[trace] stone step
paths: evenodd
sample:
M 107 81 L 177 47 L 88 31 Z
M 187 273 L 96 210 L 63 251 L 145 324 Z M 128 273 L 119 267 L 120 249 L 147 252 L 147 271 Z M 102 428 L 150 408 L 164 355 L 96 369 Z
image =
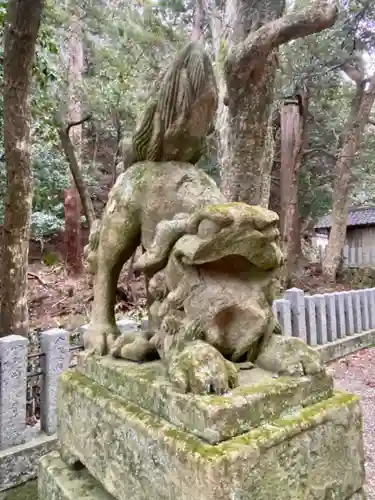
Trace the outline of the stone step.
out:
M 97 481 L 84 469 L 77 471 L 69 469 L 61 459 L 58 452 L 54 451 L 46 455 L 41 459 L 39 467 L 38 486 L 38 500 L 114 500 L 114 497 L 105 491 L 98 481 Z
M 77 359 L 77 370 L 84 375 L 117 396 L 163 418 L 177 427 L 195 435 L 212 444 L 221 442 L 256 428 L 285 414 L 291 413 L 331 397 L 333 392 L 333 382 L 331 374 L 324 372 L 309 376 L 299 377 L 289 377 L 285 376 L 276 378 L 273 374 L 259 368 L 240 369 L 240 386 L 221 396 L 215 395 L 204 396 L 178 393 L 166 377 L 164 366 L 160 361 L 141 363 L 114 359 L 110 356 L 100 357 L 86 357 L 83 352 Z

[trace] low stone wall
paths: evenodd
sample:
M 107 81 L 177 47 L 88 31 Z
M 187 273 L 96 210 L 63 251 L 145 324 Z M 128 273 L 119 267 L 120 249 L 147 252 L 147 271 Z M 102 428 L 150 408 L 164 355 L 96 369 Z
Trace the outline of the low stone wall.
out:
M 312 346 L 325 345 L 332 342 L 370 330 L 375 329 L 375 288 L 322 294 L 308 295 L 304 294 L 303 290 L 293 288 L 286 291 L 284 298 L 275 301 L 273 307 L 275 313 L 283 329 L 285 335 L 302 338 L 307 343 Z
M 369 331 L 358 334 L 326 344 L 326 345 L 315 347 L 321 354 L 323 359 L 326 363 L 343 357 L 349 354 L 354 353 L 362 349 L 375 345 L 375 330 L 369 330 Z

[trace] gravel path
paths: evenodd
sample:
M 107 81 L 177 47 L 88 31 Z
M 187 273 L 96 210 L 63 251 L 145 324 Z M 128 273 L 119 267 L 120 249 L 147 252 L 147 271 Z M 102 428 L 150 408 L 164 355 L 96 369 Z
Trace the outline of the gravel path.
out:
M 375 348 L 369 348 L 335 362 L 329 366 L 333 368 L 336 387 L 340 389 L 355 393 L 360 397 L 364 420 L 365 463 L 366 467 L 367 491 L 367 500 L 375 500 Z

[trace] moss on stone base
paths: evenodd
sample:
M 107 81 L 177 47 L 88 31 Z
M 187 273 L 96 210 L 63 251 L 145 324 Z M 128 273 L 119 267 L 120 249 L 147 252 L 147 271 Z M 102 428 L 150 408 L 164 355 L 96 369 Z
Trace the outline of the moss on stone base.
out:
M 250 500 L 255 498 L 259 500 L 335 500 L 348 499 L 361 489 L 364 481 L 364 469 L 361 413 L 358 398 L 350 394 L 337 392 L 330 398 L 305 408 L 298 408 L 250 431 L 217 444 L 212 445 L 157 416 L 115 395 L 80 373 L 68 372 L 62 375 L 58 410 L 60 439 L 64 447 L 80 460 L 117 500 L 122 500 L 130 496 L 133 500 L 144 500 L 148 496 L 156 500 L 165 500 L 169 498 L 204 500 Z
M 54 451 L 43 457 L 40 463 L 39 470 L 38 487 L 39 493 L 38 500 L 111 500 L 115 500 L 112 496 L 104 490 L 102 486 L 92 477 L 86 469 L 78 471 L 72 470 L 61 460 L 58 452 Z
M 273 378 L 272 374 L 258 368 L 240 371 L 240 386 L 221 396 L 210 395 L 202 396 L 191 394 L 181 394 L 172 386 L 165 376 L 163 364 L 159 362 L 140 364 L 112 359 L 108 357 L 95 357 L 87 358 L 80 356 L 77 369 L 83 374 L 105 388 L 110 392 L 155 414 L 212 444 L 220 442 L 257 427 L 284 414 L 328 398 L 332 395 L 333 383 L 331 375 L 324 372 L 315 375 L 302 377 L 285 377 Z
M 37 491 L 37 481 L 30 481 L 23 485 L 6 491 L 0 494 L 0 500 L 38 500 Z

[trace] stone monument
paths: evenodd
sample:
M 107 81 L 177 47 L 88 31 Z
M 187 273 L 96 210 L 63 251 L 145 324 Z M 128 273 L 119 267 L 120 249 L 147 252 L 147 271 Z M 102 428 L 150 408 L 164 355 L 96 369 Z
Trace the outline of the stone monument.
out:
M 121 174 L 111 192 L 102 220 L 92 231 L 86 254 L 94 274 L 94 301 L 90 326 L 84 336 L 86 351 L 80 355 L 76 369 L 61 375 L 58 403 L 59 450 L 44 457 L 40 463 L 39 500 L 111 500 L 364 500 L 364 464 L 361 412 L 357 396 L 334 391 L 331 375 L 326 371 L 318 353 L 297 338 L 285 338 L 271 310 L 283 257 L 279 243 L 278 216 L 269 210 L 240 203 L 228 203 L 214 182 L 195 165 L 203 152 L 207 135 L 211 132 L 217 104 L 217 90 L 209 57 L 198 44 L 190 43 L 158 81 L 132 143 L 133 165 Z M 121 268 L 140 244 L 145 250 L 135 266 L 149 277 L 150 305 L 148 331 L 120 333 L 116 325 L 114 311 L 116 285 Z

